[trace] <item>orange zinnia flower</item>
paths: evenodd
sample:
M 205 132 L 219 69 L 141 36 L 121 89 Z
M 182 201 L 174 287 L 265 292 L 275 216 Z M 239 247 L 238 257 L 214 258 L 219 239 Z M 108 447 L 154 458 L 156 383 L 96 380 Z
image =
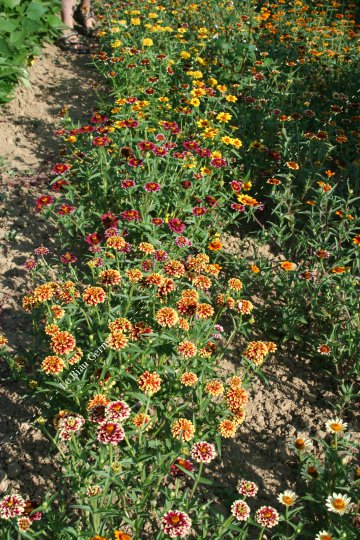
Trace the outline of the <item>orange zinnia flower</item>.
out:
M 169 327 L 169 328 L 174 326 L 178 323 L 179 317 L 177 312 L 172 308 L 171 308 L 166 307 L 162 308 L 156 313 L 155 318 L 158 323 L 159 324 L 164 327 Z
M 61 331 L 54 333 L 51 339 L 50 346 L 53 351 L 57 354 L 62 355 L 66 355 L 73 351 L 76 345 L 76 341 L 73 335 L 66 331 Z
M 189 358 L 194 357 L 197 353 L 197 348 L 194 344 L 187 340 L 183 340 L 185 341 L 180 342 L 177 350 L 178 350 L 179 355 Z
M 288 271 L 292 271 L 296 269 L 296 264 L 289 261 L 285 261 L 281 263 L 280 262 L 280 266 L 283 270 Z
M 41 366 L 43 371 L 47 374 L 56 375 L 60 373 L 64 370 L 65 364 L 63 360 L 60 357 L 56 356 L 47 356 L 43 361 Z
M 235 422 L 228 420 L 224 419 L 219 425 L 218 430 L 221 435 L 225 438 L 232 438 L 236 435 L 237 427 L 235 423 Z
M 217 240 L 213 240 L 208 246 L 208 249 L 212 251 L 219 251 L 222 249 L 223 245 L 221 241 Z

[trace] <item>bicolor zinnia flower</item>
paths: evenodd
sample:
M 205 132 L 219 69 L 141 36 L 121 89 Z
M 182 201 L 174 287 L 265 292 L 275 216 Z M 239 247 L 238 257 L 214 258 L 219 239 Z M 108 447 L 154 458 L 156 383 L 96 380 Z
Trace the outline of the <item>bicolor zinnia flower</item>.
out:
M 131 410 L 127 403 L 119 400 L 119 401 L 112 402 L 108 404 L 105 410 L 106 419 L 111 421 L 122 422 L 126 420 L 130 416 Z
M 8 495 L 3 498 L 0 502 L 0 516 L 4 519 L 8 519 L 19 516 L 24 512 L 26 504 L 24 499 L 18 494 L 14 494 L 12 495 Z
M 115 331 L 111 332 L 107 339 L 107 343 L 108 347 L 114 350 L 120 350 L 125 348 L 128 342 L 128 339 L 123 332 L 119 331 Z
M 245 521 L 249 518 L 250 514 L 250 508 L 246 502 L 242 500 L 235 500 L 231 507 L 231 512 L 234 517 L 239 521 Z
M 187 340 L 183 340 L 185 341 L 180 342 L 177 349 L 179 355 L 184 357 L 189 358 L 196 356 L 197 352 L 197 348 L 194 344 Z
M 175 461 L 170 467 L 170 472 L 171 476 L 175 477 L 179 477 L 187 475 L 180 469 L 182 468 L 190 472 L 192 472 L 194 468 L 190 460 L 188 460 L 178 457 Z
M 83 301 L 88 305 L 96 305 L 104 302 L 106 297 L 106 293 L 102 287 L 95 287 L 91 286 L 84 290 L 82 297 Z
M 161 387 L 162 380 L 160 376 L 155 372 L 146 371 L 138 378 L 137 382 L 141 391 L 142 391 L 147 395 L 151 396 L 160 391 Z
M 47 374 L 53 375 L 57 375 L 63 371 L 65 367 L 65 363 L 64 362 L 60 357 L 56 356 L 47 356 L 42 362 L 41 369 Z
M 218 430 L 221 435 L 225 438 L 231 438 L 235 437 L 237 429 L 237 425 L 232 421 L 226 419 L 221 422 L 220 422 Z
M 172 538 L 183 538 L 189 534 L 190 532 L 192 522 L 189 516 L 184 512 L 173 510 L 166 513 L 162 518 L 162 529 L 164 533 Z
M 268 506 L 262 506 L 255 514 L 255 520 L 261 525 L 266 527 L 271 528 L 277 525 L 279 521 L 279 515 L 276 509 L 272 507 Z
M 192 372 L 184 372 L 180 379 L 182 384 L 185 386 L 190 387 L 194 386 L 198 381 L 198 378 L 196 374 Z
M 18 518 L 17 522 L 18 528 L 19 526 L 20 531 L 26 531 L 31 527 L 32 521 L 29 517 L 25 516 L 21 516 L 23 517 Z
M 173 308 L 165 307 L 163 308 L 162 308 L 156 313 L 155 318 L 158 323 L 159 324 L 164 327 L 170 327 L 168 328 L 175 326 L 178 322 L 179 318 L 178 314 Z
M 323 531 L 318 531 L 320 532 L 316 535 L 315 540 L 333 540 L 333 536 L 327 531 L 325 530 L 321 530 Z
M 194 443 L 191 449 L 191 457 L 196 461 L 200 463 L 210 463 L 216 456 L 215 446 L 212 444 L 204 441 L 200 442 Z
M 238 483 L 237 487 L 237 491 L 242 495 L 246 497 L 255 497 L 258 491 L 258 487 L 254 482 L 243 479 L 241 479 Z
M 50 346 L 54 353 L 58 354 L 63 356 L 68 354 L 74 350 L 76 345 L 76 341 L 73 335 L 66 331 L 59 331 L 52 335 Z
M 98 431 L 98 435 L 97 440 L 103 443 L 109 443 L 115 445 L 117 444 L 125 438 L 125 432 L 121 425 L 118 423 L 110 421 L 106 421 L 99 425 Z
M 187 442 L 194 438 L 195 431 L 195 427 L 191 421 L 184 418 L 180 418 L 173 423 L 171 427 L 171 432 L 173 437 L 182 441 Z

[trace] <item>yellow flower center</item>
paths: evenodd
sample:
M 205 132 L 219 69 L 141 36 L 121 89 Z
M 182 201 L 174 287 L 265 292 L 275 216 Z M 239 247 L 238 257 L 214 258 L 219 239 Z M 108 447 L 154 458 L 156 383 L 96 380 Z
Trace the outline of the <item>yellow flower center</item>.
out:
M 336 510 L 343 510 L 346 506 L 346 505 L 343 499 L 339 498 L 337 498 L 333 500 L 333 505 Z
M 305 448 L 305 441 L 302 439 L 296 439 L 294 445 L 298 450 L 301 450 Z
M 338 423 L 332 423 L 331 422 L 330 427 L 333 431 L 338 432 L 342 431 L 342 425 Z

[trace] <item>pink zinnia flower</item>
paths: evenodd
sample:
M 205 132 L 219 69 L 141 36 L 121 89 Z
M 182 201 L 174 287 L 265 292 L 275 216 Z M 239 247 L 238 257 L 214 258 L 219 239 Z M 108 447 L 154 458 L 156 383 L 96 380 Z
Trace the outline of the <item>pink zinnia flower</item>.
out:
M 122 184 L 120 184 L 122 188 L 127 189 L 135 186 L 136 184 L 133 180 L 129 179 L 125 179 L 125 180 L 120 183 Z
M 137 221 L 141 220 L 141 215 L 139 211 L 133 209 L 131 210 L 127 210 L 121 213 L 122 220 L 123 219 L 129 221 Z
M 185 475 L 185 473 L 178 467 L 181 467 L 186 470 L 190 472 L 194 471 L 193 470 L 193 466 L 190 460 L 188 460 L 178 457 L 175 461 L 170 467 L 170 472 L 171 476 L 176 477 L 186 476 Z
M 177 246 L 180 247 L 191 247 L 192 245 L 192 243 L 187 237 L 183 236 L 178 236 L 174 241 Z
M 210 463 L 216 456 L 215 447 L 213 444 L 203 441 L 202 442 L 194 443 L 191 449 L 191 457 L 196 461 L 200 463 Z
M 96 245 L 100 243 L 101 243 L 101 237 L 98 233 L 94 232 L 95 233 L 90 233 L 85 239 L 86 242 L 91 245 Z
M 145 184 L 144 189 L 148 192 L 153 192 L 160 191 L 161 189 L 161 185 L 155 182 L 149 182 Z
M 174 232 L 178 234 L 180 234 L 184 231 L 185 227 L 185 224 L 178 218 L 173 218 L 169 220 L 168 225 L 168 226 L 172 232 Z
M 227 165 L 227 161 L 225 159 L 219 158 L 215 158 L 210 161 L 210 165 L 217 168 L 221 168 Z
M 118 236 L 119 234 L 119 230 L 115 227 L 109 227 L 105 232 L 104 234 L 105 238 L 109 238 L 113 236 Z
M 4 519 L 9 519 L 14 517 L 19 516 L 24 512 L 26 504 L 24 499 L 19 495 L 15 494 L 13 495 L 8 495 L 3 498 L 0 502 L 0 516 Z
M 190 532 L 192 522 L 187 513 L 176 510 L 167 512 L 162 519 L 162 528 L 163 532 L 172 538 L 182 538 L 188 535 Z
M 24 265 L 26 269 L 31 270 L 35 268 L 36 266 L 36 261 L 32 259 L 27 259 Z
M 49 249 L 43 246 L 39 246 L 41 247 L 35 249 L 34 252 L 35 255 L 38 256 L 44 256 L 49 254 Z
M 246 502 L 242 500 L 237 500 L 232 504 L 231 509 L 232 515 L 239 521 L 246 521 L 248 518 L 250 514 L 250 508 Z
M 259 524 L 269 528 L 271 528 L 277 525 L 279 521 L 279 515 L 277 511 L 277 510 L 272 507 L 268 506 L 263 506 L 256 512 L 255 517 L 255 519 Z
M 130 416 L 131 410 L 127 403 L 123 401 L 116 401 L 110 403 L 106 408 L 105 412 L 107 420 L 122 422 L 126 420 Z
M 192 209 L 192 213 L 197 216 L 200 216 L 205 214 L 206 212 L 206 208 L 202 207 L 195 207 Z
M 60 257 L 60 261 L 64 264 L 71 264 L 76 262 L 77 261 L 77 257 L 73 254 L 69 252 L 67 252 Z
M 154 259 L 159 262 L 163 262 L 168 259 L 168 255 L 166 251 L 162 250 L 156 250 L 154 253 Z
M 232 203 L 231 206 L 232 209 L 239 212 L 244 212 L 245 210 L 246 209 L 244 205 L 237 203 Z
M 242 188 L 243 183 L 240 181 L 235 181 L 235 180 L 231 182 L 230 181 L 230 185 L 233 191 L 236 192 L 240 192 Z
M 163 219 L 159 218 L 152 218 L 151 221 L 152 224 L 157 226 L 161 226 L 164 222 Z
M 125 438 L 125 432 L 121 425 L 118 423 L 110 421 L 106 421 L 100 425 L 98 429 L 98 435 L 97 440 L 103 443 L 109 443 L 115 445 L 117 444 Z

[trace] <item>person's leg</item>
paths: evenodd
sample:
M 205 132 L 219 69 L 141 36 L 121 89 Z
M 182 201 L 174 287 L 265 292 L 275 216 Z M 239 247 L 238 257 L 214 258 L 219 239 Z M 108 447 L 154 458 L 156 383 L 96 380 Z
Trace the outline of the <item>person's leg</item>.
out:
M 72 52 L 82 53 L 86 53 L 89 51 L 85 47 L 76 31 L 74 29 L 74 20 L 73 15 L 75 7 L 76 0 L 61 0 L 61 17 L 62 21 L 68 28 L 64 29 L 62 38 L 60 41 L 60 45 L 66 50 Z
M 74 9 L 75 5 L 75 0 L 61 0 L 61 18 L 63 23 L 67 26 L 72 29 L 74 27 L 73 14 Z M 65 30 L 66 34 L 67 30 Z
M 84 18 L 84 24 L 87 29 L 91 29 L 95 27 L 96 25 L 96 20 L 94 16 L 92 15 L 91 10 L 91 0 L 81 0 L 80 5 L 80 10 L 82 11 Z

